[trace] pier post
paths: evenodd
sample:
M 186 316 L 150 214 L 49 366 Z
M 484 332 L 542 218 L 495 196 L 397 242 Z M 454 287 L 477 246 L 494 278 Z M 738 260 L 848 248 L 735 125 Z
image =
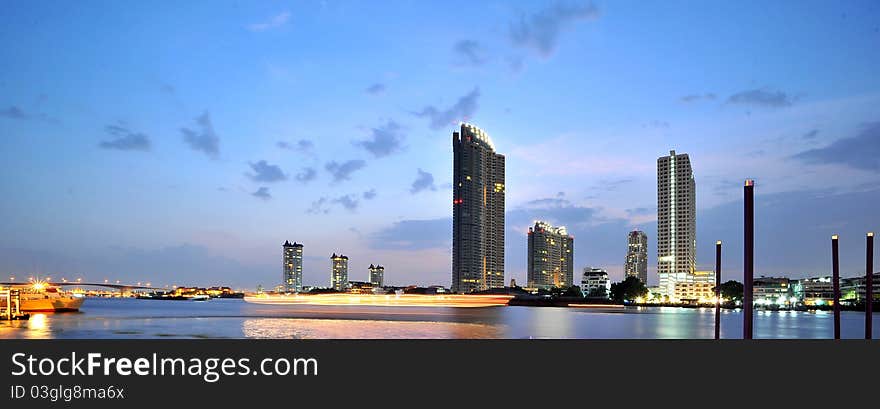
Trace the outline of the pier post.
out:
M 865 339 L 872 339 L 873 287 L 873 248 L 874 236 L 873 232 L 868 232 L 866 236 L 866 298 L 865 331 Z
M 833 319 L 834 339 L 840 339 L 840 306 L 839 267 L 838 235 L 834 234 L 832 237 L 832 261 L 833 265 L 832 274 L 833 300 Z
M 716 255 L 715 278 L 715 324 L 714 339 L 720 339 L 720 313 L 721 291 L 720 287 L 721 283 L 721 249 L 722 243 L 720 240 L 716 242 Z
M 753 339 L 753 296 L 754 240 L 754 181 L 750 179 L 746 179 L 744 189 L 744 243 L 743 284 L 744 288 L 743 301 L 743 339 Z

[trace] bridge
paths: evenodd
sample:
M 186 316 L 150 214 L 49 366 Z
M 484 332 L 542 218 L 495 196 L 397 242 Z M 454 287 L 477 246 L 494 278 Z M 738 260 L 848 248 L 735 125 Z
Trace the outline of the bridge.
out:
M 44 286 L 57 287 L 71 286 L 88 287 L 100 287 L 116 289 L 124 292 L 134 290 L 161 290 L 164 288 L 129 284 L 107 283 L 72 282 L 68 281 L 63 282 L 43 282 Z M 27 282 L 0 282 L 0 286 L 9 287 L 14 287 L 31 286 L 35 283 L 32 280 Z

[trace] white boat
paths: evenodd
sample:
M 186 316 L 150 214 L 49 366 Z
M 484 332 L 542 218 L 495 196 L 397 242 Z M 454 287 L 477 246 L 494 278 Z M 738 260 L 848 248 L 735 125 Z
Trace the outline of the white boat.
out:
M 193 301 L 207 301 L 211 298 L 210 297 L 209 295 L 201 294 L 197 294 L 199 295 L 195 295 L 190 298 Z
M 24 286 L 20 288 L 21 311 L 26 312 L 63 312 L 78 311 L 85 299 L 79 295 L 67 294 L 61 293 L 57 288 L 37 283 L 29 286 Z

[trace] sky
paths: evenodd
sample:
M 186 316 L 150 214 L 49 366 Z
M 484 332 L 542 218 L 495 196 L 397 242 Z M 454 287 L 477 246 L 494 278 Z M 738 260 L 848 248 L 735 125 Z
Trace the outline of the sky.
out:
M 304 243 L 304 284 L 329 286 L 330 253 L 350 256 L 350 280 L 366 280 L 370 263 L 385 265 L 388 285 L 451 285 L 452 133 L 465 120 L 487 131 L 506 160 L 506 280 L 526 281 L 526 229 L 538 218 L 566 227 L 575 238 L 575 268 L 603 267 L 615 281 L 622 278 L 628 231 L 643 229 L 649 238 L 649 284 L 656 284 L 656 159 L 672 150 L 690 155 L 696 182 L 698 269 L 713 269 L 715 240 L 724 241 L 723 279 L 742 279 L 742 185 L 745 178 L 756 179 L 756 275 L 802 277 L 830 274 L 830 235 L 840 234 L 842 276 L 864 274 L 865 232 L 880 231 L 880 5 L 875 1 L 596 1 L 373 1 L 61 2 L 9 1 L 0 18 L 0 277 L 45 276 L 173 285 L 273 286 L 281 282 L 281 244 L 286 240 Z

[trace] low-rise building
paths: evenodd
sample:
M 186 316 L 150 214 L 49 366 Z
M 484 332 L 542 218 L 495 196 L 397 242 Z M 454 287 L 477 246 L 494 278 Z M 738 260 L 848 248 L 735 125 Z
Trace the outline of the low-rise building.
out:
M 674 293 L 671 302 L 676 303 L 696 304 L 697 303 L 709 303 L 713 302 L 715 297 L 714 290 L 715 284 L 706 282 L 676 282 L 674 285 Z
M 825 277 L 803 278 L 805 279 L 792 280 L 791 285 L 793 296 L 799 305 L 814 306 L 833 305 L 833 286 L 830 275 Z
M 587 267 L 584 268 L 581 283 L 581 289 L 585 297 L 604 298 L 609 298 L 611 284 L 606 270 L 598 268 Z
M 866 277 L 862 276 L 841 279 L 840 287 L 841 295 L 841 304 L 845 303 L 851 305 L 864 303 L 866 300 Z M 880 273 L 873 273 L 873 298 L 875 303 L 880 302 Z
M 759 305 L 770 306 L 774 305 L 782 307 L 791 306 L 793 295 L 790 280 L 785 277 L 766 277 L 762 276 L 753 280 L 753 298 L 754 304 Z

